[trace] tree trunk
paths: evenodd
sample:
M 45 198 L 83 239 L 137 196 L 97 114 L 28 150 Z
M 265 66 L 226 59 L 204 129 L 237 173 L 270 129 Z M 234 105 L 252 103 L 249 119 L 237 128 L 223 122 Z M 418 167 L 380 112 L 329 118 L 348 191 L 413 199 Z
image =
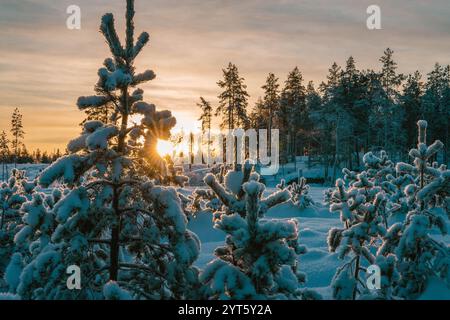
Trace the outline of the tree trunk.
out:
M 348 144 L 348 166 L 350 170 L 353 170 L 353 166 L 352 155 L 351 146 L 349 142 Z
M 449 162 L 448 152 L 449 146 L 449 121 L 448 117 L 444 117 L 446 118 L 446 131 L 445 136 L 444 153 L 444 162 L 447 166 Z
M 18 152 L 18 138 L 16 134 L 15 139 L 15 149 L 14 164 L 14 168 L 17 168 Z
M 113 181 L 114 185 L 113 190 L 113 201 L 112 206 L 114 211 L 116 220 L 113 225 L 111 229 L 110 259 L 110 267 L 109 271 L 110 275 L 110 280 L 117 281 L 118 277 L 119 261 L 119 255 L 120 245 L 119 238 L 121 226 L 121 219 L 120 214 L 119 201 L 120 191 L 116 181 Z M 120 132 L 118 138 L 118 150 L 119 156 L 123 154 L 125 145 L 125 141 L 128 121 L 129 108 L 128 95 L 128 87 L 122 89 L 123 107 L 122 119 Z
M 357 290 L 358 285 L 358 281 L 360 265 L 360 255 L 358 254 L 356 258 L 355 267 L 355 271 L 354 276 L 356 283 L 353 293 L 353 300 L 356 300 Z
M 333 170 L 333 174 L 332 181 L 335 181 L 336 179 L 337 174 L 337 170 L 339 163 L 339 161 L 337 155 L 335 155 L 334 158 Z
M 119 244 L 120 226 L 119 206 L 118 201 L 119 203 L 118 187 L 114 185 L 113 192 L 113 209 L 116 214 L 116 225 L 113 225 L 111 232 L 110 256 L 110 271 L 109 269 L 110 276 L 110 280 L 117 281 L 118 277 L 119 258 L 120 242 Z
M 340 143 L 339 138 L 339 129 L 340 119 L 338 114 L 337 119 L 335 133 L 335 152 L 333 170 L 333 181 L 337 180 L 336 179 L 337 169 L 337 167 L 339 163 Z
M 0 231 L 3 229 L 4 222 L 5 216 L 5 210 L 2 206 L 1 210 L 2 210 L 1 216 Z
M 360 168 L 360 165 L 359 150 L 358 140 L 359 139 L 355 138 L 355 145 L 356 161 L 356 165 L 359 171 Z
M 211 144 L 211 126 L 209 123 L 208 130 L 208 139 L 207 144 L 208 142 L 207 149 L 207 166 L 209 169 L 212 156 L 211 158 L 211 148 L 210 150 Z
M 271 153 L 272 149 L 272 140 L 271 142 L 272 134 L 271 130 L 272 128 L 272 111 L 270 108 L 269 113 L 268 131 L 268 154 L 270 158 L 272 155 Z

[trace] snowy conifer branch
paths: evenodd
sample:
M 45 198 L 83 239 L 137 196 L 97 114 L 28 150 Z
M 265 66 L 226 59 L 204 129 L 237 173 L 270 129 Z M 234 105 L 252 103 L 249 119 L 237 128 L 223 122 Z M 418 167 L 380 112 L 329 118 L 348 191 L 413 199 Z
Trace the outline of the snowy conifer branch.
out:
M 245 205 L 246 201 L 242 194 L 245 195 L 244 185 L 249 181 L 257 181 L 260 177 L 255 173 L 251 175 L 252 166 L 247 163 L 244 167 L 244 171 L 234 169 L 229 171 L 226 175 L 224 185 L 220 184 L 217 179 L 212 173 L 205 176 L 204 181 L 211 189 L 223 204 L 226 208 L 228 213 L 238 213 L 243 217 L 245 217 L 246 211 Z M 274 193 L 260 200 L 260 212 L 263 214 L 272 207 L 289 200 L 291 196 L 290 192 L 286 189 Z
M 85 298 L 103 299 L 151 297 L 170 298 L 192 298 L 197 294 L 193 288 L 198 288 L 198 270 L 192 266 L 199 253 L 200 244 L 197 236 L 186 228 L 187 220 L 175 189 L 156 186 L 152 179 L 158 178 L 167 171 L 165 163 L 156 152 L 157 139 L 167 139 L 176 122 L 169 110 L 157 111 L 156 106 L 143 102 L 143 89 L 132 89 L 138 84 L 154 79 L 155 75 L 150 69 L 135 75 L 134 59 L 148 41 L 148 33 L 142 33 L 134 44 L 134 0 L 127 0 L 125 40 L 125 48 L 121 44 L 114 26 L 113 14 L 105 14 L 102 18 L 100 28 L 112 53 L 112 58 L 107 58 L 98 72 L 99 79 L 95 86 L 95 95 L 80 97 L 77 102 L 78 108 L 86 112 L 88 119 L 82 123 L 82 131 L 79 136 L 69 142 L 67 147 L 69 154 L 60 158 L 45 169 L 39 176 L 39 184 L 46 188 L 66 185 L 71 188 L 60 193 L 56 192 L 50 197 L 37 193 L 24 202 L 21 210 L 25 212 L 23 228 L 14 236 L 16 245 L 24 248 L 25 255 L 16 255 L 11 267 L 22 264 L 24 278 L 17 287 L 17 293 L 24 298 L 54 299 Z M 108 274 L 97 274 L 94 280 L 96 284 L 76 294 L 66 287 L 65 266 L 74 264 L 81 266 L 83 274 L 95 275 L 100 266 L 107 266 Z M 136 276 L 131 270 L 123 271 L 125 267 L 143 271 L 137 277 L 145 284 L 146 291 L 131 277 Z M 139 124 L 129 125 L 134 116 L 141 116 Z M 128 281 L 125 291 L 118 285 Z M 162 282 L 165 287 L 164 291 L 159 290 Z M 26 189 L 32 188 L 26 184 Z

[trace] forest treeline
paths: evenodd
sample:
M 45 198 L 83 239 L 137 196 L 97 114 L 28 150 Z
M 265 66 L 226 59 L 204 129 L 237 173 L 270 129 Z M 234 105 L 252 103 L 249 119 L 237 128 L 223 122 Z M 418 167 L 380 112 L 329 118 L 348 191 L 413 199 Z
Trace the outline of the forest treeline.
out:
M 52 152 L 42 151 L 38 148 L 30 153 L 27 148 L 23 140 L 24 140 L 25 133 L 23 125 L 23 116 L 18 108 L 15 108 L 11 117 L 11 123 L 9 133 L 9 136 L 5 130 L 0 131 L 0 161 L 2 164 L 2 174 L 4 174 L 5 166 L 8 163 L 20 164 L 21 163 L 51 163 L 63 155 L 58 148 Z
M 274 73 L 269 73 L 265 83 L 262 87 L 263 93 L 253 107 L 249 108 L 249 96 L 244 78 L 240 76 L 237 66 L 231 63 L 223 71 L 223 79 L 217 83 L 221 90 L 218 106 L 214 107 L 202 96 L 198 105 L 201 109 L 202 131 L 210 130 L 213 117 L 219 117 L 221 128 L 231 129 L 239 127 L 261 129 L 280 129 L 280 141 L 281 161 L 285 163 L 293 160 L 294 155 L 317 155 L 324 164 L 346 166 L 351 169 L 360 167 L 361 156 L 368 151 L 386 150 L 392 159 L 404 160 L 406 152 L 416 144 L 417 130 L 415 123 L 420 119 L 425 119 L 430 125 L 428 140 L 441 139 L 447 147 L 449 140 L 450 95 L 450 66 L 443 66 L 436 62 L 433 70 L 424 77 L 419 71 L 406 75 L 399 73 L 397 63 L 394 59 L 392 50 L 387 48 L 380 59 L 381 69 L 377 71 L 372 69 L 358 70 L 354 57 L 349 57 L 343 67 L 334 62 L 329 69 L 325 80 L 316 87 L 312 81 L 306 82 L 299 68 L 295 67 L 288 75 L 284 85 Z M 442 162 L 448 163 L 448 149 L 444 149 L 438 156 Z

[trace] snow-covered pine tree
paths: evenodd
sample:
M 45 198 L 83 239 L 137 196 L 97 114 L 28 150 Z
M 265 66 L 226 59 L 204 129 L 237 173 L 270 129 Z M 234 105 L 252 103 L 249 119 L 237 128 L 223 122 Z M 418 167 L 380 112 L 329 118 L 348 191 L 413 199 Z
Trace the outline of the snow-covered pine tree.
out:
M 406 175 L 400 176 L 396 175 L 395 165 L 389 158 L 387 154 L 383 149 L 376 154 L 373 152 L 366 153 L 363 157 L 363 161 L 365 169 L 362 174 L 366 176 L 370 183 L 377 187 L 381 187 L 385 194 L 386 200 L 386 205 L 383 213 L 384 217 L 385 226 L 388 227 L 388 219 L 392 217 L 395 220 L 403 219 L 405 213 L 405 195 L 403 191 L 403 188 L 408 181 L 411 181 L 411 177 Z
M 29 255 L 29 247 L 17 245 L 15 242 L 17 234 L 24 228 L 25 215 L 23 208 L 25 204 L 32 199 L 35 193 L 36 181 L 27 181 L 25 171 L 13 169 L 12 174 L 8 181 L 0 184 L 0 279 L 4 278 L 7 284 L 11 276 L 9 275 L 4 275 L 6 269 L 10 262 L 13 253 L 17 253 L 24 252 Z M 15 275 L 17 278 L 20 274 Z M 22 264 L 22 259 L 19 260 Z
M 23 214 L 22 220 L 23 224 L 20 229 L 16 234 L 14 238 L 14 242 L 18 248 L 22 248 L 32 254 L 41 252 L 44 247 L 50 242 L 50 239 L 55 228 L 54 216 L 52 210 L 54 206 L 62 197 L 62 193 L 60 189 L 54 188 L 51 196 L 47 196 L 41 192 L 34 192 L 29 200 L 23 203 L 20 209 L 20 213 Z
M 242 216 L 246 216 L 246 209 L 245 194 L 243 185 L 258 173 L 252 172 L 253 168 L 249 161 L 246 161 L 241 170 L 235 166 L 233 169 L 228 171 L 224 176 L 224 183 L 220 183 L 215 175 L 209 174 L 205 176 L 204 181 L 212 190 L 216 195 L 223 205 L 221 210 L 228 214 L 238 213 Z M 261 200 L 259 211 L 264 214 L 268 209 L 278 204 L 289 200 L 291 195 L 288 190 L 284 189 L 276 192 Z
M 409 211 L 404 223 L 397 223 L 391 226 L 383 240 L 383 245 L 378 249 L 378 254 L 385 255 L 393 253 L 397 256 L 400 281 L 395 294 L 405 298 L 416 298 L 425 288 L 430 277 L 441 277 L 448 285 L 450 281 L 450 252 L 449 247 L 429 236 L 432 229 L 437 227 L 443 235 L 447 233 L 448 204 L 447 203 L 450 192 L 450 171 L 444 166 L 439 167 L 430 163 L 431 159 L 444 145 L 438 140 L 428 146 L 426 142 L 427 122 L 421 119 L 418 123 L 418 141 L 417 148 L 411 149 L 409 155 L 414 159 L 413 164 L 399 163 L 396 166 L 397 173 L 414 177 L 414 183 L 407 185 L 404 190 L 409 199 L 408 203 Z
M 409 185 L 414 183 L 414 179 L 410 174 L 394 175 L 388 174 L 386 177 L 386 181 L 382 182 L 382 187 L 385 192 L 388 199 L 386 206 L 386 216 L 393 221 L 403 221 L 405 217 L 408 212 L 410 207 L 414 201 L 414 197 L 411 196 L 409 191 L 405 189 Z
M 206 297 L 216 299 L 319 299 L 319 295 L 313 291 L 300 289 L 300 283 L 305 282 L 305 275 L 298 270 L 297 256 L 305 252 L 306 248 L 298 243 L 298 224 L 296 220 L 263 219 L 261 209 L 261 197 L 265 187 L 259 182 L 257 174 L 252 174 L 248 182 L 244 183 L 242 187 L 245 200 L 245 211 L 240 213 L 232 213 L 222 212 L 214 217 L 215 227 L 227 233 L 226 245 L 215 249 L 216 259 L 209 263 L 199 278 L 206 287 L 205 292 Z M 214 176 L 210 176 L 205 180 L 212 180 Z
M 348 186 L 353 186 L 358 180 L 363 179 L 372 186 L 383 189 L 386 200 L 386 206 L 383 213 L 385 226 L 388 227 L 388 219 L 391 218 L 395 221 L 403 219 L 406 212 L 407 204 L 410 199 L 404 192 L 404 187 L 414 179 L 411 176 L 406 174 L 402 175 L 397 175 L 395 169 L 395 165 L 389 158 L 384 150 L 382 150 L 377 153 L 371 152 L 366 153 L 363 157 L 364 168 L 366 169 L 359 174 L 346 168 L 342 170 L 344 176 L 343 179 Z
M 132 151 L 131 154 L 137 156 L 138 159 L 144 159 L 139 166 L 140 173 L 152 177 L 156 177 L 160 180 L 168 175 L 166 163 L 159 155 L 157 151 L 157 147 L 158 139 L 165 140 L 169 139 L 170 135 L 170 130 L 176 125 L 176 119 L 172 116 L 170 111 L 166 110 L 160 111 L 156 111 L 156 106 L 142 101 L 138 101 L 133 104 L 134 112 L 141 115 L 143 117 L 140 125 L 136 125 L 130 132 L 130 141 L 129 145 L 138 149 Z M 138 140 L 131 140 L 140 137 L 140 136 L 144 138 L 143 144 L 140 144 Z M 143 93 L 139 93 L 139 100 L 142 94 Z M 139 88 L 135 91 L 141 91 Z
M 381 150 L 377 156 L 372 152 L 366 153 L 363 157 L 363 162 L 365 167 L 365 171 L 368 178 L 372 180 L 373 183 L 377 186 L 381 186 L 383 182 L 387 180 L 386 176 L 390 174 L 395 176 L 395 167 L 393 162 L 389 158 L 387 154 L 384 150 Z
M 154 185 L 150 178 L 164 173 L 165 169 L 156 152 L 157 138 L 166 138 L 175 121 L 169 111 L 157 111 L 154 105 L 143 101 L 143 90 L 136 87 L 142 83 L 153 79 L 156 75 L 150 70 L 140 73 L 135 73 L 134 60 L 149 40 L 149 35 L 144 32 L 135 41 L 133 17 L 135 13 L 133 0 L 127 0 L 125 45 L 121 44 L 115 29 L 113 14 L 108 13 L 102 17 L 100 29 L 105 38 L 113 57 L 105 60 L 104 67 L 98 70 L 99 79 L 96 88 L 101 88 L 101 94 L 79 98 L 77 104 L 80 110 L 108 108 L 111 103 L 115 106 L 111 124 L 95 120 L 84 122 L 81 135 L 67 144 L 69 154 L 60 158 L 43 171 L 39 178 L 40 185 L 47 188 L 59 182 L 71 189 L 54 206 L 52 210 L 57 227 L 51 236 L 51 240 L 23 269 L 17 291 L 22 298 L 59 299 L 89 299 L 146 298 L 150 299 L 189 298 L 195 297 L 198 271 L 191 265 L 198 255 L 199 242 L 196 236 L 186 229 L 186 217 L 181 207 L 180 199 L 174 189 Z M 66 268 L 74 264 L 81 268 L 81 290 L 68 290 Z M 34 205 L 39 205 L 41 200 L 34 198 Z M 141 119 L 139 123 L 131 123 L 136 119 Z
M 15 294 L 20 290 L 23 297 L 28 296 L 23 291 L 23 286 L 28 280 L 26 276 L 22 276 L 22 272 L 25 266 L 32 262 L 43 252 L 50 242 L 51 237 L 56 227 L 55 218 L 53 211 L 54 205 L 61 199 L 63 192 L 58 188 L 54 188 L 51 195 L 46 195 L 41 192 L 34 192 L 29 196 L 27 201 L 22 204 L 20 211 L 22 223 L 16 228 L 14 238 L 14 252 L 8 265 L 5 274 L 5 280 L 8 285 L 10 293 Z M 39 298 L 45 298 L 40 288 L 36 288 L 39 293 L 34 297 Z
M 364 264 L 374 264 L 377 259 L 371 252 L 371 248 L 376 241 L 385 235 L 386 231 L 384 224 L 384 215 L 385 197 L 380 187 L 375 187 L 367 178 L 365 172 L 357 175 L 356 179 L 347 190 L 344 182 L 341 178 L 336 181 L 336 188 L 331 197 L 330 212 L 340 212 L 341 220 L 344 224 L 344 228 L 334 228 L 330 229 L 327 240 L 330 252 L 338 252 L 339 258 L 350 257 L 343 266 L 338 269 L 332 281 L 333 297 L 337 299 L 353 299 L 369 293 L 362 275 L 365 271 Z M 390 298 L 390 287 L 393 283 L 384 283 L 383 298 Z M 382 268 L 382 276 L 387 277 Z M 386 273 L 391 268 L 385 268 Z
M 15 170 L 14 168 L 13 173 L 8 182 L 3 182 L 0 186 L 0 277 L 1 279 L 14 249 L 14 236 L 17 231 L 17 228 L 20 223 L 20 219 L 21 217 L 19 211 L 22 204 L 27 200 L 21 191 L 21 186 L 15 175 Z
M 302 176 L 298 184 L 295 182 L 290 186 L 289 191 L 291 192 L 292 196 L 292 200 L 295 206 L 296 205 L 299 209 L 304 209 L 308 207 L 315 206 L 315 203 L 312 198 L 308 193 L 310 188 L 308 184 L 306 184 L 306 179 Z
M 285 188 L 289 191 L 291 195 L 291 199 L 292 203 L 300 209 L 306 209 L 304 208 L 315 206 L 316 204 L 312 198 L 308 193 L 310 188 L 308 184 L 306 184 L 306 179 L 303 177 L 301 177 L 298 183 L 294 182 L 290 185 L 286 186 L 286 183 L 284 179 L 281 179 L 280 184 L 277 184 L 277 188 L 281 190 L 285 189 Z
M 117 124 L 117 120 L 116 107 L 113 101 L 108 101 L 100 108 L 94 105 L 88 106 L 84 109 L 86 116 L 80 125 L 82 126 L 88 121 L 96 120 L 101 122 L 105 124 Z M 96 84 L 94 89 L 97 95 L 102 96 L 108 95 L 108 93 L 100 82 Z

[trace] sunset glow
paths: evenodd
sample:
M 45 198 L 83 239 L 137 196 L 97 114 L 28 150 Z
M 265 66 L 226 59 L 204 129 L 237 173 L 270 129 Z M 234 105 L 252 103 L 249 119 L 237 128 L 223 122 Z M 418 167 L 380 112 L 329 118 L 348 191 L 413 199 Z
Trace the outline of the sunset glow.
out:
M 384 11 L 383 30 L 372 32 L 364 28 L 366 7 L 372 2 L 343 0 L 333 9 L 328 6 L 329 1 L 283 1 L 278 3 L 267 1 L 236 1 L 210 2 L 191 0 L 182 2 L 156 0 L 149 3 L 140 1 L 140 14 L 135 18 L 139 31 L 146 30 L 151 34 L 150 46 L 143 51 L 137 62 L 136 69 L 153 69 L 157 78 L 144 86 L 145 99 L 155 104 L 158 109 L 170 109 L 177 118 L 178 127 L 191 128 L 200 114 L 196 104 L 202 95 L 216 108 L 219 92 L 216 83 L 221 76 L 221 69 L 231 61 L 239 67 L 248 87 L 251 107 L 262 93 L 263 80 L 268 72 L 275 72 L 283 82 L 288 71 L 297 65 L 303 73 L 305 81 L 313 80 L 317 83 L 323 80 L 333 60 L 342 65 L 349 54 L 354 55 L 358 68 L 379 68 L 378 60 L 383 48 L 390 46 L 396 53 L 400 72 L 411 73 L 417 68 L 424 73 L 428 72 L 437 60 L 444 65 L 450 63 L 450 57 L 444 53 L 450 50 L 449 20 L 450 10 L 447 1 L 434 1 L 435 6 L 429 6 L 419 1 L 408 5 L 408 17 L 402 16 L 404 1 L 377 1 Z M 64 150 L 69 140 L 80 131 L 79 123 L 83 120 L 83 113 L 78 111 L 75 105 L 78 96 L 91 92 L 97 80 L 96 70 L 101 62 L 111 54 L 98 31 L 99 19 L 103 13 L 111 11 L 121 17 L 123 13 L 123 1 L 78 1 L 82 14 L 81 30 L 69 30 L 65 25 L 67 1 L 26 1 L 4 0 L 0 12 L 0 71 L 2 80 L 0 84 L 0 128 L 8 130 L 10 116 L 15 107 L 19 107 L 24 115 L 25 143 L 30 151 L 39 148 L 51 151 L 57 148 Z M 340 39 L 341 45 L 330 48 L 335 39 Z M 123 21 L 118 18 L 119 30 Z
M 160 156 L 172 155 L 174 151 L 174 145 L 170 141 L 164 140 L 158 140 L 157 147 L 157 151 Z

